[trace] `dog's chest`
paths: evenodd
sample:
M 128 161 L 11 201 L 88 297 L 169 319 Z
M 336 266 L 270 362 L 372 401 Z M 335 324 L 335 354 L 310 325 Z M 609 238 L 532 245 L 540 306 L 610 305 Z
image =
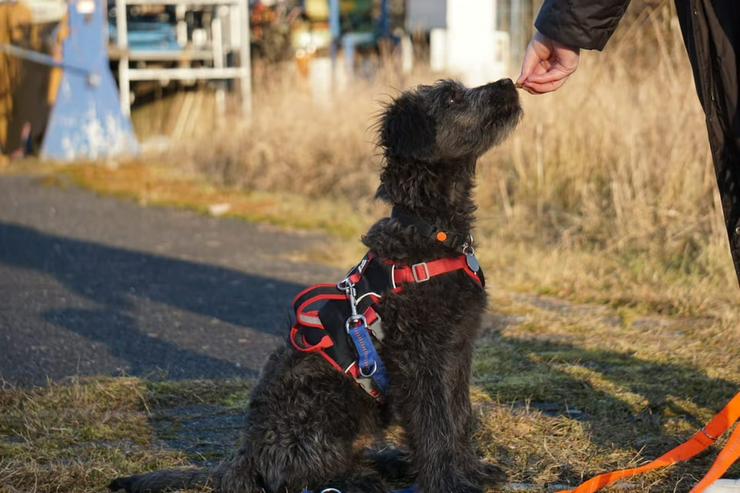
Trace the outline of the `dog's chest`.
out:
M 441 346 L 456 345 L 463 339 L 473 339 L 477 336 L 487 301 L 485 291 L 474 285 L 463 275 L 455 275 L 414 287 L 398 295 L 387 296 L 380 309 L 385 337 L 382 344 L 388 349 L 401 350 L 417 345 L 437 345 Z

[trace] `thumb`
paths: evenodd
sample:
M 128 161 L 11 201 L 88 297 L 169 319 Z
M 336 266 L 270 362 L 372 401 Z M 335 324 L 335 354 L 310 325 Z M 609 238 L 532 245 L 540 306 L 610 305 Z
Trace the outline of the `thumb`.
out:
M 516 82 L 516 86 L 521 86 L 524 82 L 532 73 L 541 60 L 540 59 L 531 43 L 527 47 L 522 65 L 520 74 Z

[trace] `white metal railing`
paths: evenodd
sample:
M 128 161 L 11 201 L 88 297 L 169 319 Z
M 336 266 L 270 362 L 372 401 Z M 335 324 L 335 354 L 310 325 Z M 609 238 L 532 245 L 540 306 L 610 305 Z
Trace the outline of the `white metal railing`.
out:
M 159 81 L 178 80 L 236 80 L 240 82 L 243 109 L 246 115 L 251 114 L 251 66 L 248 0 L 116 0 L 116 45 L 118 57 L 118 67 L 120 103 L 125 114 L 130 114 L 131 98 L 131 82 L 149 80 Z M 236 11 L 237 22 L 230 22 L 231 29 L 236 28 L 238 41 L 235 51 L 239 56 L 239 66 L 225 67 L 226 50 L 223 40 L 223 29 L 221 16 L 215 15 L 211 25 L 212 46 L 213 67 L 187 67 L 169 68 L 159 67 L 135 68 L 129 67 L 132 55 L 129 49 L 128 32 L 127 7 L 133 5 L 176 5 L 182 14 L 187 8 L 196 9 L 203 6 L 227 6 Z M 161 61 L 180 61 L 184 58 L 182 53 L 174 52 L 168 57 L 167 53 L 150 54 L 149 58 Z M 223 99 L 220 91 L 219 98 Z

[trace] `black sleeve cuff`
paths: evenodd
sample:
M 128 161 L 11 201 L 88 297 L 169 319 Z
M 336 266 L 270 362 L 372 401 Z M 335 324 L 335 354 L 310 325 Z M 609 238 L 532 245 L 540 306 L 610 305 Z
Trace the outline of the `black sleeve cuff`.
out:
M 535 22 L 536 29 L 549 38 L 570 47 L 594 50 L 602 50 L 615 30 L 630 1 L 627 0 L 545 0 Z

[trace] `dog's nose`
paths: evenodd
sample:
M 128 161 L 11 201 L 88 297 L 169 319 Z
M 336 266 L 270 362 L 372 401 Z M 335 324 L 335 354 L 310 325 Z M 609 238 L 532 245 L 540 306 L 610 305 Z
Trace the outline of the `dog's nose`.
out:
M 493 82 L 491 82 L 482 86 L 476 88 L 473 90 L 477 90 L 498 92 L 502 90 L 506 91 L 511 90 L 516 90 L 515 86 L 513 82 L 510 78 L 506 78 Z
M 505 79 L 501 79 L 494 83 L 497 86 L 504 88 L 508 87 L 513 88 L 515 87 L 514 82 L 509 78 L 503 78 Z

